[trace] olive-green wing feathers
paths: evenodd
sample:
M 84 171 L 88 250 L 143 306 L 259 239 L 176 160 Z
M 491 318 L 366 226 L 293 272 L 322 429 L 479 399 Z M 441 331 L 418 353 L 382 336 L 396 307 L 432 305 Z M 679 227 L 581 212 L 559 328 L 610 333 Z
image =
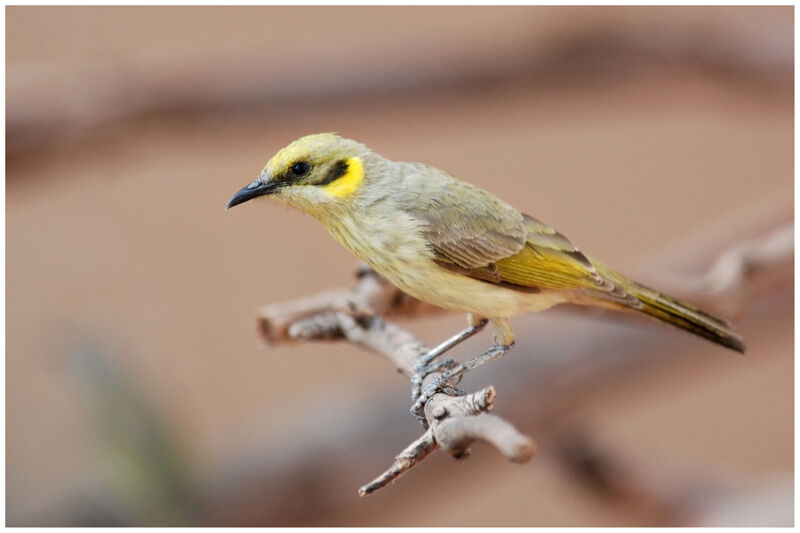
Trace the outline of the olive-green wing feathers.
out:
M 527 233 L 522 214 L 498 198 L 478 188 L 455 179 L 437 169 L 419 164 L 408 164 L 423 170 L 420 175 L 436 172 L 442 176 L 439 180 L 421 181 L 414 184 L 418 202 L 412 202 L 406 207 L 414 217 L 422 223 L 422 231 L 436 254 L 437 260 L 461 269 L 480 269 L 517 253 L 525 246 Z
M 549 226 L 525 214 L 524 223 L 527 231 L 526 246 L 517 254 L 498 261 L 496 265 L 504 282 L 527 287 L 537 287 L 550 290 L 573 290 L 595 292 L 600 292 L 614 299 L 625 298 L 624 291 L 617 290 L 615 286 L 597 272 L 592 262 L 565 237 Z
M 443 190 L 426 192 L 426 208 L 412 211 L 414 215 L 423 222 L 423 232 L 430 243 L 435 255 L 435 261 L 442 267 L 485 281 L 528 292 L 536 292 L 544 290 L 585 291 L 607 299 L 635 305 L 634 300 L 597 272 L 592 262 L 565 237 L 549 226 L 517 210 L 489 193 L 465 183 L 454 180 Z

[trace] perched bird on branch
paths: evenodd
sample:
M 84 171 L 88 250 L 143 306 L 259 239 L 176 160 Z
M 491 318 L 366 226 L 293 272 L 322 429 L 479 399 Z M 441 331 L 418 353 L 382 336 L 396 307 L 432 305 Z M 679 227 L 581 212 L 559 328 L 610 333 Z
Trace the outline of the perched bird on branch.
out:
M 279 151 L 267 164 L 257 179 L 238 192 L 227 204 L 227 209 L 263 195 L 300 209 L 318 219 L 340 243 L 403 291 L 433 305 L 469 313 L 469 327 L 430 352 L 418 363 L 416 381 L 435 369 L 449 369 L 417 396 L 413 411 L 418 412 L 428 398 L 460 373 L 506 354 L 515 342 L 508 318 L 522 313 L 540 311 L 564 302 L 640 312 L 742 353 L 745 347 L 728 322 L 632 281 L 581 252 L 562 234 L 489 193 L 423 163 L 393 162 L 375 153 L 361 143 L 325 132 L 300 138 Z M 463 363 L 435 360 L 438 356 L 480 330 L 488 321 L 493 324 L 493 346 L 487 351 Z

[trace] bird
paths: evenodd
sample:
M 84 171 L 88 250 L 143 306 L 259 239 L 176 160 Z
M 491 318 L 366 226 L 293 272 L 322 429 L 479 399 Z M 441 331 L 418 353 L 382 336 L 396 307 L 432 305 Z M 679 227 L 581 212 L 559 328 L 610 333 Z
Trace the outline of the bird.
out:
M 542 311 L 558 304 L 567 303 L 638 312 L 744 354 L 745 344 L 727 321 L 629 279 L 579 250 L 570 240 L 550 226 L 526 214 L 491 193 L 423 163 L 391 161 L 358 142 L 329 132 L 302 136 L 277 152 L 254 180 L 236 193 L 226 205 L 226 209 L 265 196 L 316 217 L 337 241 L 406 294 L 439 307 L 467 313 L 468 327 L 422 356 L 415 367 L 416 389 L 412 411 L 418 415 L 426 400 L 461 374 L 507 353 L 516 344 L 509 318 L 525 313 Z M 488 350 L 462 363 L 436 358 L 492 323 L 492 345 Z M 421 380 L 436 369 L 443 373 L 420 391 Z

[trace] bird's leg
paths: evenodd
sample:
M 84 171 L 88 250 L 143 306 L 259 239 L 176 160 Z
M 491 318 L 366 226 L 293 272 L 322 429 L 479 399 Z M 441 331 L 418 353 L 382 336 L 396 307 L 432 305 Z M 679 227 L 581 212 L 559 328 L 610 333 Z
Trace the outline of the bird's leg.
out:
M 420 356 L 414 367 L 414 374 L 411 379 L 412 389 L 412 400 L 416 400 L 420 393 L 423 380 L 429 373 L 445 368 L 453 368 L 456 364 L 454 360 L 450 358 L 432 364 L 435 359 L 460 343 L 481 331 L 488 324 L 488 319 L 469 314 L 470 326 L 456 335 L 445 341 L 435 348 Z
M 436 358 L 465 340 L 481 331 L 488 323 L 488 319 L 481 317 L 477 317 L 470 315 L 469 317 L 470 323 L 469 327 L 442 343 L 419 358 L 414 368 L 415 372 L 422 370 Z
M 468 371 L 490 361 L 501 357 L 511 350 L 515 342 L 513 332 L 507 319 L 493 319 L 494 330 L 493 339 L 494 345 L 487 351 L 462 363 L 453 364 L 429 385 L 415 399 L 411 412 L 418 418 L 422 418 L 424 406 L 428 399 L 438 392 L 443 392 L 449 387 L 448 382 Z

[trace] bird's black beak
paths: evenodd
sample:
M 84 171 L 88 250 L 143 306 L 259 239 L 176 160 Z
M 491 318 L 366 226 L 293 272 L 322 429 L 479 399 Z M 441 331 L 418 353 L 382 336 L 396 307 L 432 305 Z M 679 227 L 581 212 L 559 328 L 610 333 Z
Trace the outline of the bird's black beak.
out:
M 236 193 L 230 200 L 226 206 L 227 209 L 240 204 L 257 197 L 273 193 L 277 188 L 277 184 L 273 182 L 268 182 L 266 183 L 256 180 L 251 183 Z

